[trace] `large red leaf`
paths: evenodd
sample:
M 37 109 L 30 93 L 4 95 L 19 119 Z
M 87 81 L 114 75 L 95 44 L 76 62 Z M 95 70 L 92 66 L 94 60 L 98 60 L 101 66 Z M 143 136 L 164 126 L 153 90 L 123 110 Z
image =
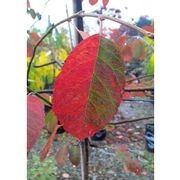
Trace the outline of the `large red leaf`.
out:
M 124 68 L 122 58 L 121 60 L 119 49 L 115 43 L 96 34 L 88 38 L 80 43 L 71 53 L 67 59 L 63 67 L 61 72 L 56 79 L 54 84 L 53 105 L 53 109 L 58 119 L 63 126 L 65 130 L 74 136 L 81 140 L 92 135 L 106 126 L 113 117 L 116 112 L 122 98 L 121 92 L 124 86 Z
M 44 125 L 44 109 L 43 111 L 44 106 L 43 105 L 37 97 L 32 96 L 28 96 L 27 99 L 27 152 L 29 152 L 31 148 L 32 148 L 39 136 Z

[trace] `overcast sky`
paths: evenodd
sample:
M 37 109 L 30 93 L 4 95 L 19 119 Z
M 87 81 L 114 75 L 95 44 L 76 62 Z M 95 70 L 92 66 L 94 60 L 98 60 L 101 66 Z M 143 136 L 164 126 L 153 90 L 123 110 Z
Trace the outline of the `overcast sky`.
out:
M 44 29 L 44 31 L 47 26 L 48 19 L 48 15 L 50 16 L 51 22 L 51 23 L 55 23 L 67 17 L 66 14 L 66 4 L 68 7 L 69 15 L 73 14 L 72 9 L 72 4 L 73 0 L 30 0 L 31 7 L 37 12 L 38 12 L 43 15 L 42 16 L 42 20 L 35 23 L 34 27 L 41 28 L 39 29 Z M 110 0 L 108 6 L 107 4 L 107 8 L 119 8 L 121 11 L 122 19 L 131 22 L 131 18 L 134 18 L 135 20 L 142 15 L 147 15 L 151 17 L 152 18 L 154 18 L 153 3 L 153 1 L 143 0 Z M 88 0 L 83 0 L 83 8 L 86 12 L 90 12 L 94 10 L 99 8 L 102 4 L 102 0 L 99 0 L 99 1 L 96 5 L 92 6 L 89 4 Z M 33 25 L 36 20 L 33 20 L 28 14 L 27 23 L 27 29 L 28 29 Z M 93 30 L 92 24 L 94 24 L 95 20 L 96 19 L 91 18 L 87 18 L 85 19 L 87 23 L 92 29 Z M 117 27 L 117 23 L 114 23 L 110 25 L 116 27 Z M 105 22 L 104 26 L 108 26 L 109 22 Z M 67 27 L 68 26 L 64 24 L 63 26 Z M 94 31 L 96 31 L 96 29 L 94 26 Z M 46 7 L 45 8 L 46 1 L 47 3 Z M 127 7 L 128 9 L 124 8 Z

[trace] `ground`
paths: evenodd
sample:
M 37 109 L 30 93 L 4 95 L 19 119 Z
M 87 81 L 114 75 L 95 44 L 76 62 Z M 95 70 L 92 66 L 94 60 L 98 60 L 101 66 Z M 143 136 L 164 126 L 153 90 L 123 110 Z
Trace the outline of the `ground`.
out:
M 123 124 L 116 126 L 110 133 L 108 130 L 106 140 L 99 142 L 91 142 L 99 146 L 103 146 L 103 148 L 90 147 L 89 166 L 89 179 L 94 180 L 154 180 L 154 154 L 149 152 L 145 148 L 145 139 L 144 141 L 145 124 L 155 122 L 151 119 L 137 122 Z M 51 163 L 52 167 L 52 171 L 53 177 L 45 178 L 40 178 L 40 176 L 32 177 L 37 170 L 37 169 L 32 170 L 32 174 L 28 174 L 28 180 L 50 179 L 64 180 L 62 179 L 81 180 L 80 165 L 76 166 L 78 167 L 72 165 L 68 158 L 67 158 L 63 167 L 59 168 L 56 167 L 54 158 L 57 151 L 65 142 L 62 134 L 56 136 L 56 138 L 50 151 L 48 158 L 52 159 Z M 120 121 L 124 119 L 130 119 L 143 117 L 152 116 L 154 112 L 154 104 L 150 102 L 145 102 L 140 101 L 136 102 L 126 102 L 122 103 L 118 109 L 118 113 L 114 117 L 113 122 Z M 115 151 L 111 148 L 117 146 L 124 144 L 128 145 L 128 151 L 131 157 L 138 160 L 142 166 L 142 170 L 141 175 L 137 175 L 132 172 L 126 172 L 124 168 L 124 163 L 122 159 L 117 157 Z M 28 156 L 28 168 L 30 169 L 34 167 L 35 159 L 34 161 L 33 156 L 39 156 L 40 152 L 46 141 L 49 136 L 48 131 L 44 130 L 40 138 Z

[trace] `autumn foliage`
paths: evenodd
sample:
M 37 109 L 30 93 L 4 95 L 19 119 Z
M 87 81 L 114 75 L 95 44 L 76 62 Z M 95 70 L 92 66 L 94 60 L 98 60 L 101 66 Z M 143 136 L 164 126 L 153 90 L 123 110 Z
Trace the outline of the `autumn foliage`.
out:
M 71 53 L 68 57 L 63 67 L 62 71 L 56 79 L 54 84 L 53 105 L 53 109 L 59 121 L 63 126 L 66 131 L 81 140 L 85 138 L 93 135 L 98 131 L 104 128 L 112 118 L 116 112 L 122 97 L 121 95 L 124 85 L 124 69 L 123 62 L 121 58 L 119 50 L 115 43 L 96 34 L 88 38 L 80 43 Z

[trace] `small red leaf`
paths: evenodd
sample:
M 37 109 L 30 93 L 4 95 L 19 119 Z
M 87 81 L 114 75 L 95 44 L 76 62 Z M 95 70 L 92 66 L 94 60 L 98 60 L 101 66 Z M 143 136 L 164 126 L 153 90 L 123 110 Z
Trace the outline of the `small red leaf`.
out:
M 63 125 L 57 125 L 54 129 L 46 144 L 43 148 L 41 152 L 41 155 L 40 160 L 42 161 L 46 158 L 47 154 L 48 153 L 51 146 L 55 137 L 57 129 Z
M 126 41 L 127 37 L 126 34 L 124 34 L 120 36 L 118 43 L 120 46 L 121 48 L 123 46 Z
M 126 63 L 131 61 L 133 57 L 133 54 L 130 46 L 127 45 L 123 47 L 121 52 L 122 54 L 122 56 L 125 63 L 126 61 Z
M 29 36 L 30 39 L 29 39 L 32 45 L 36 45 L 37 43 L 41 38 L 36 32 L 28 32 Z M 46 44 L 42 41 L 40 44 L 40 46 L 42 46 Z
M 37 97 L 32 96 L 28 96 L 27 99 L 27 152 L 29 152 L 31 148 L 32 148 L 39 136 L 44 125 L 44 109 L 43 111 L 44 106 L 43 105 Z
M 143 29 L 149 32 L 155 33 L 154 32 L 154 27 L 152 26 L 146 26 L 142 27 Z
M 109 0 L 103 0 L 102 3 L 103 1 L 103 5 L 106 9 L 106 7 L 109 2 Z
M 126 163 L 126 166 L 129 171 L 133 172 L 137 175 L 141 175 L 142 169 L 141 165 L 140 164 L 137 160 L 131 160 L 130 162 Z
M 27 57 L 32 57 L 33 53 L 33 46 L 29 43 L 27 43 Z
M 59 150 L 56 155 L 56 159 L 57 165 L 58 167 L 62 167 L 64 165 L 66 157 L 67 157 L 68 153 L 68 145 L 64 144 L 66 145 L 62 145 L 59 149 Z
M 89 0 L 89 2 L 91 5 L 95 5 L 98 1 L 99 0 Z

